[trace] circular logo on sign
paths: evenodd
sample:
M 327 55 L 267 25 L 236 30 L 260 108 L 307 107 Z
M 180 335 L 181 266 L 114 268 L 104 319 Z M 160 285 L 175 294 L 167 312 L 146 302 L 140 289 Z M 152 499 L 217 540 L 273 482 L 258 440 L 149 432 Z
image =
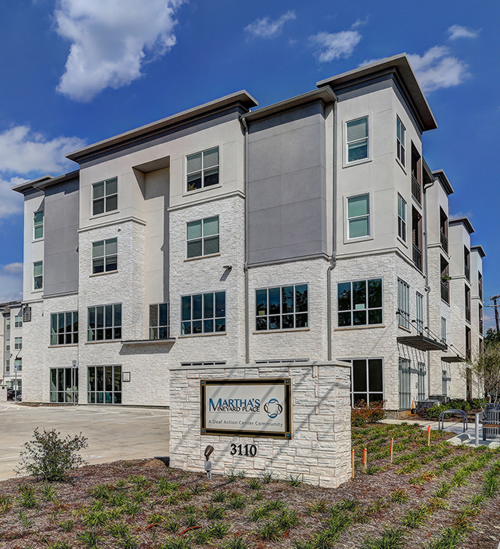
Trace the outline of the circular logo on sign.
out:
M 281 405 L 278 400 L 273 398 L 273 399 L 269 400 L 264 406 L 264 410 L 268 415 L 271 419 L 275 418 L 282 413 L 283 409 Z

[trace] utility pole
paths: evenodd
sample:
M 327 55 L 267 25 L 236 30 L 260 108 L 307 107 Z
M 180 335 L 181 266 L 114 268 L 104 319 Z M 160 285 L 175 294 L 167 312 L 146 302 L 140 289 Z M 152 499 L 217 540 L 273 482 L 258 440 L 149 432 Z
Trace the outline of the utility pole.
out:
M 493 296 L 489 300 L 493 300 L 494 304 L 493 306 L 495 310 L 495 312 L 496 332 L 499 333 L 500 331 L 500 324 L 499 319 L 498 304 L 497 302 L 499 298 L 500 300 L 500 294 Z

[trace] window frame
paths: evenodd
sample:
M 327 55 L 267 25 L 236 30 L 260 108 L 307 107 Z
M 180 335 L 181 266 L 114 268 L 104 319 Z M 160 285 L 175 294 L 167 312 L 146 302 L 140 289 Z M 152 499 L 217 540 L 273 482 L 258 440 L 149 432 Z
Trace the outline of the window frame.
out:
M 40 211 L 33 212 L 33 240 L 36 241 L 43 240 L 44 238 L 44 210 L 40 210 Z M 41 221 L 37 222 L 36 219 L 37 214 L 38 214 L 42 213 L 42 217 Z M 39 229 L 40 227 L 42 232 L 41 236 L 36 237 L 36 230 Z
M 114 177 L 103 180 L 96 182 L 91 185 L 91 208 L 92 212 L 91 215 L 92 217 L 105 215 L 114 212 L 118 212 L 118 177 L 114 175 Z M 95 188 L 103 183 L 104 189 L 104 193 L 102 197 L 95 197 Z M 103 211 L 95 214 L 95 206 L 96 202 L 103 200 L 104 202 Z M 107 194 L 107 185 L 112 182 L 116 182 L 116 192 Z M 116 207 L 109 209 L 107 209 L 108 200 L 116 196 Z
M 375 278 L 357 279 L 353 280 L 339 281 L 337 284 L 336 300 L 337 324 L 337 329 L 348 329 L 368 327 L 376 327 L 384 325 L 384 277 L 373 277 Z M 368 282 L 380 280 L 381 286 L 381 307 L 369 307 L 369 294 L 367 290 L 368 286 Z M 365 292 L 366 296 L 364 309 L 355 309 L 353 301 L 354 297 L 353 284 L 360 283 L 365 282 Z M 344 284 L 350 284 L 350 309 L 340 309 L 339 304 L 339 286 Z M 354 317 L 353 313 L 356 311 L 366 311 L 366 322 L 363 324 L 354 324 Z M 369 323 L 369 311 L 381 310 L 381 323 Z M 339 315 L 343 313 L 350 313 L 350 324 L 346 325 L 341 325 L 339 321 Z
M 22 336 L 18 336 L 14 338 L 14 350 L 22 350 Z
M 356 357 L 354 358 L 345 358 L 339 359 L 345 362 L 349 362 L 351 364 L 350 373 L 350 401 L 351 407 L 354 407 L 355 403 L 359 401 L 359 397 L 355 402 L 353 387 L 354 389 L 354 376 L 353 361 L 365 361 L 366 367 L 366 374 L 367 388 L 366 392 L 367 398 L 367 406 L 371 402 L 370 398 L 370 394 L 380 394 L 380 391 L 369 391 L 369 361 L 381 361 L 382 373 L 382 400 L 384 400 L 385 394 L 385 362 L 384 357 Z M 356 394 L 364 394 L 363 392 L 357 391 Z M 380 402 L 380 400 L 373 400 L 373 402 Z
M 398 237 L 405 243 L 407 243 L 407 203 L 402 196 L 398 192 Z M 402 212 L 404 217 L 400 216 Z
M 398 327 L 408 330 L 411 330 L 411 323 L 410 316 L 411 312 L 410 295 L 410 286 L 407 282 L 402 279 L 398 277 L 397 280 L 397 286 L 398 290 L 397 297 L 397 305 Z M 406 306 L 408 308 L 403 310 L 402 306 Z
M 18 314 L 14 315 L 14 328 L 22 328 L 23 324 L 23 310 L 24 309 L 20 308 Z
M 149 340 L 161 340 L 170 339 L 170 303 L 156 303 L 149 305 Z M 167 310 L 166 315 L 167 319 L 166 324 L 162 324 L 160 321 L 161 316 L 160 311 L 160 306 L 165 305 Z M 157 306 L 157 322 L 153 327 L 152 322 L 152 308 Z M 164 331 L 165 337 L 159 337 L 163 329 Z
M 348 242 L 355 242 L 374 238 L 372 237 L 372 220 L 371 211 L 372 207 L 371 200 L 371 192 L 364 192 L 354 195 L 345 197 L 345 204 L 346 240 Z M 364 197 L 367 196 L 368 208 L 368 213 L 359 216 L 349 217 L 349 201 L 357 198 Z M 363 218 L 367 218 L 368 234 L 366 235 L 351 237 L 350 232 L 350 221 L 358 220 Z
M 185 181 L 186 185 L 183 192 L 188 194 L 201 191 L 212 188 L 215 188 L 221 185 L 221 148 L 219 144 L 217 145 L 185 155 L 185 160 L 184 164 L 185 170 Z M 217 183 L 209 185 L 205 185 L 206 171 L 215 170 L 215 165 L 207 168 L 204 165 L 205 153 L 215 150 L 217 149 L 218 160 L 217 169 Z M 201 153 L 202 163 L 201 170 L 195 170 L 191 172 L 188 171 L 188 164 L 189 158 L 197 155 Z M 189 184 L 188 180 L 189 176 L 198 173 L 199 171 L 201 175 L 201 187 L 197 188 L 189 189 Z
M 11 317 L 10 313 L 5 315 L 5 330 L 6 332 L 11 330 Z
M 370 121 L 370 116 L 368 114 L 352 119 L 344 121 L 344 133 L 345 137 L 344 141 L 345 149 L 344 161 L 344 165 L 350 166 L 365 162 L 371 160 L 370 147 L 370 130 L 371 126 Z M 366 119 L 367 125 L 367 133 L 366 137 L 351 141 L 348 140 L 348 127 L 350 123 L 356 122 L 363 119 Z M 366 140 L 366 157 L 350 161 L 349 158 L 349 145 L 354 143 L 364 141 L 362 140 Z
M 87 404 L 110 405 L 119 405 L 123 404 L 123 373 L 122 365 L 110 364 L 112 365 L 92 365 L 87 367 L 87 384 L 86 388 L 87 398 Z M 106 372 L 107 368 L 111 368 L 111 391 L 106 391 Z M 97 370 L 102 368 L 102 390 L 98 390 L 98 379 Z M 119 390 L 115 390 L 115 371 L 119 371 Z M 94 369 L 94 390 L 91 390 L 91 369 Z M 111 402 L 107 402 L 107 394 L 111 394 Z M 102 394 L 102 400 L 99 402 L 98 394 Z M 115 401 L 115 395 L 119 395 L 118 401 Z M 89 395 L 94 394 L 94 398 L 92 401 Z
M 406 146 L 405 142 L 406 134 L 406 128 L 402 122 L 399 116 L 397 116 L 396 141 L 396 155 L 399 162 L 401 163 L 402 167 L 406 168 Z M 403 138 L 401 142 L 400 135 L 400 128 L 402 128 L 402 132 L 401 134 Z
M 210 217 L 197 219 L 186 222 L 186 259 L 194 259 L 199 258 L 208 257 L 220 254 L 220 215 L 216 215 Z M 213 219 L 217 219 L 218 232 L 216 234 L 204 236 L 205 222 Z M 189 225 L 197 222 L 201 222 L 201 237 L 198 237 L 189 239 L 188 236 Z M 205 240 L 214 240 L 217 236 L 217 245 L 218 251 L 210 253 L 209 254 L 205 253 Z M 192 243 L 197 242 L 200 241 L 202 246 L 202 251 L 201 255 L 189 255 L 189 244 Z
M 43 290 L 43 281 L 44 275 L 43 264 L 43 260 L 39 261 L 37 261 L 33 262 L 33 291 L 39 291 Z M 36 275 L 35 273 L 35 269 L 37 265 L 41 266 L 42 275 Z M 37 284 L 37 278 L 41 281 L 39 287 Z
M 227 294 L 226 290 L 218 290 L 214 291 L 207 291 L 198 293 L 181 295 L 180 299 L 181 303 L 180 312 L 180 337 L 193 336 L 218 335 L 222 335 L 227 333 Z M 193 318 L 194 306 L 193 304 L 194 298 L 199 296 L 201 297 L 201 304 L 200 306 L 202 314 L 201 318 Z M 216 294 L 224 294 L 224 316 L 217 316 L 217 299 Z M 205 298 L 208 294 L 213 296 L 212 306 L 213 312 L 212 316 L 205 316 L 206 309 Z M 184 313 L 183 300 L 188 298 L 190 299 L 190 319 L 184 318 Z M 200 323 L 201 331 L 193 332 L 193 324 L 194 322 Z M 205 330 L 206 322 L 213 321 L 213 330 Z M 217 320 L 224 320 L 223 326 L 223 330 L 217 329 Z M 190 323 L 189 332 L 184 331 L 187 323 Z M 219 327 L 223 324 L 219 322 Z
M 100 240 L 101 241 L 92 242 L 92 266 L 91 273 L 92 275 L 99 274 L 103 274 L 110 273 L 118 271 L 118 237 L 112 237 L 112 238 Z M 104 255 L 100 256 L 94 257 L 94 247 L 100 244 L 103 244 Z M 111 241 L 116 241 L 116 252 L 114 253 L 107 254 L 106 249 Z M 95 260 L 103 260 L 103 270 L 96 273 Z M 113 259 L 111 258 L 116 258 L 114 263 L 111 262 L 111 266 L 115 265 L 115 269 L 108 269 L 108 259 Z
M 309 306 L 310 296 L 308 283 L 302 282 L 303 283 L 283 284 L 285 285 L 257 288 L 255 290 L 255 333 L 280 332 L 291 330 L 306 330 L 310 329 L 310 315 Z M 293 288 L 293 312 L 283 312 L 283 288 Z M 305 286 L 307 301 L 305 311 L 297 311 L 296 287 Z M 279 313 L 270 314 L 270 290 L 279 290 Z M 258 304 L 257 293 L 266 291 L 266 314 L 260 315 L 257 310 Z M 293 317 L 293 327 L 283 327 L 283 316 L 289 316 Z M 270 322 L 270 317 L 279 317 L 279 328 L 269 328 Z M 306 326 L 297 326 L 297 315 L 306 315 Z M 266 318 L 266 329 L 260 329 L 258 320 Z
M 123 336 L 122 329 L 123 331 L 123 312 L 122 303 L 115 303 L 111 304 L 92 306 L 87 307 L 87 342 L 95 342 L 118 341 L 122 340 Z M 106 307 L 112 307 L 112 324 L 107 326 L 106 323 Z M 102 307 L 103 323 L 102 327 L 97 325 L 99 310 Z M 90 323 L 91 309 L 94 309 L 94 322 L 95 326 L 91 330 Z M 120 322 L 119 324 L 115 323 L 117 314 L 116 307 L 120 307 L 119 317 Z M 98 338 L 97 336 L 99 332 L 96 330 L 102 330 L 103 338 Z M 111 330 L 112 337 L 106 337 L 108 330 Z M 93 329 L 93 337 L 90 336 Z
M 50 318 L 50 346 L 55 346 L 74 345 L 79 343 L 79 321 L 78 310 L 74 311 L 66 311 L 54 313 L 51 313 Z M 71 330 L 67 330 L 68 324 L 66 315 L 71 315 L 71 324 L 69 324 Z M 57 330 L 53 331 L 54 329 L 53 318 L 56 317 L 56 324 Z M 63 318 L 63 323 L 62 330 L 61 332 L 60 319 L 61 314 Z M 62 335 L 62 343 L 58 342 Z M 76 329 L 74 328 L 76 323 Z M 68 343 L 68 337 L 70 341 Z
M 22 372 L 23 365 L 22 364 L 22 357 L 18 357 L 14 359 L 14 368 L 13 372 L 15 373 L 17 370 L 17 374 L 18 373 Z

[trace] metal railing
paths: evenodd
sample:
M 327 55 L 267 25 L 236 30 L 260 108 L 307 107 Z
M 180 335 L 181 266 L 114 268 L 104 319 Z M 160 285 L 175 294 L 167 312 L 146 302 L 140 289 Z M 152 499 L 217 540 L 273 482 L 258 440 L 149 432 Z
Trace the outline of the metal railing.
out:
M 470 281 L 470 269 L 465 263 L 464 267 L 464 271 L 466 279 Z
M 411 184 L 412 194 L 419 204 L 421 203 L 421 186 L 416 177 L 412 174 L 411 179 L 412 183 Z
M 484 330 L 483 321 L 481 318 L 479 321 L 479 332 L 481 335 L 485 332 L 482 331 Z
M 471 314 L 470 307 L 466 306 L 465 309 L 465 314 L 466 320 L 470 322 L 471 318 Z
M 416 267 L 421 271 L 422 271 L 422 253 L 420 249 L 414 244 L 413 245 L 413 261 Z
M 448 240 L 445 233 L 444 233 L 442 229 L 440 232 L 440 238 L 441 244 L 445 252 L 448 252 Z
M 441 283 L 441 298 L 447 303 L 449 303 L 449 287 L 448 283 L 442 282 Z

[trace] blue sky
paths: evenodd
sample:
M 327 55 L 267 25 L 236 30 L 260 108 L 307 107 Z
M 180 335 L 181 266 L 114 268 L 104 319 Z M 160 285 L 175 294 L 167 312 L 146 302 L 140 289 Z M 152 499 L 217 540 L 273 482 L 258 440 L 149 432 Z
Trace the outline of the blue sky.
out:
M 264 106 L 313 89 L 318 80 L 352 69 L 368 61 L 408 52 L 440 128 L 424 135 L 424 155 L 432 170 L 444 168 L 455 190 L 450 202 L 452 216 L 468 215 L 476 231 L 471 240 L 483 246 L 487 254 L 485 262 L 485 297 L 500 293 L 497 236 L 500 232 L 498 174 L 495 146 L 500 120 L 499 22 L 500 4 L 492 0 L 474 3 L 445 0 L 422 0 L 417 4 L 382 1 L 352 0 L 348 5 L 324 0 L 311 1 L 169 0 L 0 0 L 2 31 L 0 35 L 0 67 L 2 78 L 0 89 L 0 301 L 19 297 L 21 289 L 22 233 L 22 199 L 10 190 L 13 184 L 47 174 L 56 175 L 77 168 L 63 157 L 67 152 L 244 88 Z

